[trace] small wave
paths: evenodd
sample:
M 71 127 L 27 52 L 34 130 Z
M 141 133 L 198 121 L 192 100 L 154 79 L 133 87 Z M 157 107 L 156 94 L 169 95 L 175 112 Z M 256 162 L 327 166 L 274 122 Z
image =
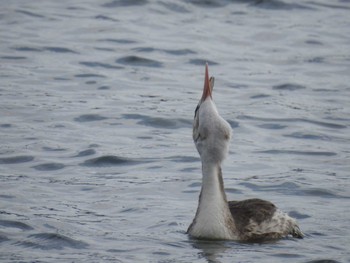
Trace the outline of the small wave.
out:
M 65 151 L 68 149 L 62 148 L 58 148 L 48 147 L 46 146 L 41 148 L 45 151 L 52 152 L 60 152 Z
M 26 230 L 33 230 L 34 228 L 22 222 L 17 221 L 5 220 L 0 220 L 0 225 L 4 227 L 19 228 L 17 229 Z
M 174 50 L 163 50 L 167 53 L 173 55 L 182 55 L 194 54 L 198 53 L 190 49 L 176 49 Z
M 102 20 L 117 22 L 119 22 L 119 20 L 117 19 L 112 18 L 108 16 L 102 15 L 97 15 L 96 14 L 95 19 Z
M 311 134 L 307 134 L 302 132 L 294 132 L 294 133 L 286 135 L 283 136 L 288 137 L 300 139 L 318 140 L 330 141 L 332 139 L 328 136 L 322 135 Z
M 96 151 L 93 149 L 89 149 L 81 151 L 76 155 L 72 157 L 83 157 L 92 155 L 96 154 Z
M 239 115 L 241 116 L 237 116 L 237 119 L 255 120 L 259 121 L 274 122 L 303 122 L 313 124 L 320 126 L 327 127 L 327 128 L 342 129 L 347 128 L 347 126 L 335 123 L 324 122 L 320 121 L 316 121 L 307 119 L 299 118 L 270 118 L 258 117 L 246 115 Z
M 102 167 L 114 166 L 127 165 L 138 163 L 140 161 L 122 157 L 111 155 L 105 155 L 107 156 L 103 156 L 86 160 L 81 165 L 85 166 Z
M 25 14 L 26 15 L 37 18 L 45 18 L 45 16 L 32 12 L 31 12 L 24 10 L 16 10 L 17 13 Z
M 120 44 L 133 44 L 138 42 L 133 40 L 127 39 L 112 39 L 108 38 L 106 39 L 101 39 L 98 41 L 103 42 L 110 42 Z
M 18 245 L 46 250 L 57 249 L 61 250 L 67 247 L 75 249 L 83 249 L 88 247 L 88 244 L 84 242 L 76 240 L 72 238 L 56 233 L 39 233 L 37 234 L 33 234 L 28 236 L 28 240 L 23 240 L 25 241 L 18 242 Z
M 296 184 L 292 182 L 285 182 L 280 184 L 266 185 L 258 185 L 253 183 L 245 182 L 238 183 L 250 189 L 257 191 L 282 191 L 285 193 L 289 192 L 290 193 L 295 193 L 300 187 Z
M 257 94 L 252 96 L 249 98 L 254 99 L 260 99 L 270 97 L 272 96 L 265 94 Z
M 90 73 L 86 73 L 84 74 L 78 74 L 74 75 L 74 77 L 81 78 L 105 78 L 105 76 L 103 75 Z
M 12 126 L 12 124 L 10 124 L 4 123 L 6 124 L 1 124 L 0 127 L 3 128 L 11 128 Z
M 287 214 L 290 216 L 296 219 L 303 219 L 310 218 L 311 216 L 306 214 L 302 214 L 296 211 L 291 211 Z
M 166 54 L 177 55 L 175 56 L 181 55 L 196 54 L 196 52 L 190 49 L 158 49 L 151 47 L 141 47 L 137 48 L 131 49 L 138 52 L 144 52 L 146 53 L 158 51 L 168 53 Z
M 62 169 L 66 166 L 64 164 L 60 163 L 46 163 L 38 165 L 31 167 L 39 171 L 53 171 Z
M 207 62 L 209 66 L 212 65 L 217 65 L 219 64 L 215 62 L 210 60 L 202 59 L 191 59 L 187 62 L 190 64 L 197 65 L 201 65 L 201 66 L 206 64 Z
M 173 129 L 191 126 L 192 122 L 188 120 L 179 118 L 177 119 L 171 119 L 159 117 L 152 117 L 144 115 L 138 114 L 124 114 L 123 117 L 127 119 L 139 119 L 138 124 L 149 126 L 157 128 L 162 128 Z
M 305 151 L 287 150 L 267 150 L 265 151 L 257 151 L 258 153 L 275 154 L 283 154 L 300 155 L 317 156 L 334 156 L 338 154 L 334 152 L 330 152 L 312 151 Z
M 40 52 L 43 50 L 39 48 L 38 48 L 23 46 L 19 46 L 21 47 L 17 47 L 13 48 L 14 50 L 24 52 Z
M 112 8 L 121 7 L 126 7 L 136 5 L 144 5 L 148 3 L 148 1 L 146 0 L 132 0 L 134 1 L 126 0 L 114 0 L 108 3 L 102 4 L 102 7 Z
M 83 114 L 78 117 L 74 118 L 74 121 L 79 122 L 86 122 L 99 121 L 107 119 L 107 117 L 102 116 L 98 114 Z
M 188 0 L 186 1 L 194 5 L 198 6 L 211 8 L 216 7 L 221 7 L 226 5 L 230 2 L 227 1 L 219 0 Z
M 97 62 L 92 62 L 89 61 L 85 62 L 79 62 L 79 64 L 89 67 L 95 68 L 93 67 L 99 67 L 107 69 L 122 69 L 123 67 L 111 65 L 109 64 Z
M 57 53 L 72 53 L 76 54 L 79 53 L 75 51 L 68 48 L 62 47 L 44 47 L 43 50 L 44 50 Z
M 253 2 L 252 5 L 257 7 L 260 8 L 274 10 L 285 10 L 302 9 L 306 9 L 308 10 L 313 9 L 307 6 L 295 3 L 288 3 L 278 0 L 254 0 L 254 4 Z
M 350 198 L 349 196 L 345 196 L 337 194 L 333 192 L 328 189 L 316 188 L 311 188 L 309 189 L 303 190 L 303 193 L 308 196 L 316 196 L 324 198 L 344 198 L 348 199 Z
M 273 89 L 276 90 L 284 90 L 291 91 L 303 89 L 306 89 L 306 87 L 298 84 L 285 83 L 287 84 L 276 85 L 278 86 L 273 86 Z
M 97 89 L 100 90 L 108 90 L 111 88 L 108 86 L 101 86 Z
M 16 164 L 20 163 L 29 162 L 33 160 L 35 158 L 32 156 L 16 156 L 12 157 L 6 157 L 0 158 L 0 164 Z
M 199 157 L 187 156 L 173 156 L 169 157 L 165 158 L 165 159 L 178 163 L 189 163 L 196 162 L 200 161 L 200 158 Z
M 275 123 L 268 123 L 259 125 L 256 126 L 264 129 L 272 129 L 274 130 L 283 129 L 287 127 L 288 127 L 288 126 Z
M 131 55 L 133 56 L 127 56 L 117 59 L 116 62 L 122 64 L 137 66 L 154 67 L 162 67 L 163 64 L 161 62 L 154 60 L 137 56 Z
M 338 261 L 337 260 L 327 259 L 319 259 L 317 260 L 313 260 L 305 262 L 308 263 L 342 263 Z
M 22 60 L 27 59 L 27 57 L 21 56 L 2 56 L 0 57 L 1 59 L 12 60 Z

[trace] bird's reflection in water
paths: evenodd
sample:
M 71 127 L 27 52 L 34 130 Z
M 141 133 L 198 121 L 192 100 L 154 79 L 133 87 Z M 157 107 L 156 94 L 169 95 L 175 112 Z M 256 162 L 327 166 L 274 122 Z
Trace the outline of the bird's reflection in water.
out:
M 200 257 L 204 258 L 208 261 L 206 262 L 215 263 L 220 263 L 223 255 L 225 251 L 229 249 L 233 246 L 235 242 L 229 241 L 206 240 L 198 240 L 192 239 L 191 241 L 194 248 L 200 250 L 199 255 L 200 253 Z

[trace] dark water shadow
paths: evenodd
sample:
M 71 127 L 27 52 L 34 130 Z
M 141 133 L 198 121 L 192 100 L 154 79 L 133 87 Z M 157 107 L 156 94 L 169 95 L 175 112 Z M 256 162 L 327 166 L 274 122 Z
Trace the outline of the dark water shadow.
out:
M 35 159 L 34 158 L 33 156 L 14 156 L 12 157 L 4 157 L 0 158 L 0 164 L 17 164 L 27 162 L 29 162 Z
M 116 63 L 133 66 L 150 67 L 154 67 L 159 68 L 163 66 L 163 63 L 159 61 L 142 57 L 133 55 L 129 56 L 122 57 L 116 60 Z
M 80 164 L 81 166 L 96 167 L 104 167 L 117 166 L 134 165 L 142 163 L 146 163 L 154 161 L 151 159 L 134 159 L 123 157 L 111 155 L 106 155 L 104 156 L 97 157 L 95 158 L 89 159 Z
M 109 118 L 102 116 L 98 114 L 84 114 L 79 116 L 75 118 L 74 117 L 74 121 L 79 122 L 88 122 L 99 121 L 104 120 Z
M 128 119 L 135 119 L 140 121 L 136 122 L 141 125 L 149 126 L 157 128 L 176 129 L 178 128 L 191 127 L 192 123 L 192 121 L 185 119 L 180 118 L 174 119 L 165 118 L 161 117 L 154 117 L 138 114 L 122 114 L 123 118 Z
M 35 229 L 34 228 L 27 224 L 22 222 L 9 220 L 0 220 L 0 226 L 5 227 L 15 228 L 26 231 L 31 230 Z
M 16 245 L 31 248 L 45 250 L 61 250 L 66 248 L 79 249 L 84 249 L 88 247 L 89 246 L 87 243 L 80 241 L 74 239 L 61 234 L 55 233 L 37 233 L 39 234 L 35 234 L 29 235 L 27 239 L 22 241 L 17 242 Z
M 62 169 L 66 167 L 64 164 L 60 163 L 45 163 L 43 164 L 38 165 L 31 167 L 34 168 L 35 170 L 42 171 L 53 171 Z
M 348 127 L 345 125 L 335 123 L 319 121 L 302 118 L 268 118 L 260 117 L 245 115 L 240 115 L 236 117 L 238 118 L 236 119 L 247 120 L 251 120 L 265 122 L 288 122 L 292 123 L 297 122 L 308 123 L 324 127 L 335 129 L 344 129 Z

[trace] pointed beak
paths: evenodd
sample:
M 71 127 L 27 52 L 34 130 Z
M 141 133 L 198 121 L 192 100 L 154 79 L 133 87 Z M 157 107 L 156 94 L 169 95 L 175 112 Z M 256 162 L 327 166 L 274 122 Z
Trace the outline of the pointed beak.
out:
M 203 103 L 208 97 L 212 98 L 212 87 L 210 79 L 209 81 L 208 65 L 206 62 L 205 70 L 205 74 L 204 85 L 203 92 L 201 100 Z

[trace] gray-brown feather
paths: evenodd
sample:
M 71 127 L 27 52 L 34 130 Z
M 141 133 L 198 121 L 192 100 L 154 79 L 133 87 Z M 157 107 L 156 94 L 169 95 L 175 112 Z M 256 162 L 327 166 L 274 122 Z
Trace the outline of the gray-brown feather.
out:
M 286 218 L 281 217 L 278 221 L 274 217 L 275 213 L 278 211 L 276 206 L 270 202 L 259 199 L 247 199 L 249 200 L 237 201 L 232 201 L 228 202 L 230 211 L 234 220 L 237 229 L 242 240 L 251 241 L 259 240 L 276 239 L 289 235 L 299 238 L 304 237 L 298 226 L 294 224 L 294 221 L 290 221 L 288 216 L 286 214 Z M 271 224 L 271 228 L 265 226 Z

